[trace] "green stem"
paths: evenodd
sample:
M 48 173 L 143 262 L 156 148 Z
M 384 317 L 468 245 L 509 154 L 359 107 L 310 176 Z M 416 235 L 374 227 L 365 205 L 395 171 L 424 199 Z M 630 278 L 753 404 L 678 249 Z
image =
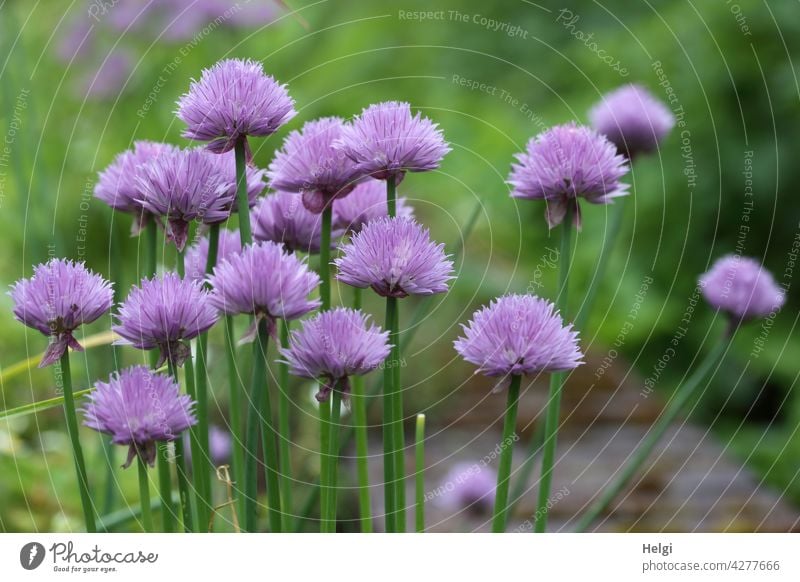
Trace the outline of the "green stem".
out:
M 328 399 L 319 403 L 320 454 L 320 532 L 324 533 L 328 530 L 327 521 L 329 513 L 330 495 L 328 478 L 329 476 L 329 466 L 330 460 L 328 454 L 330 447 L 330 433 L 331 401 Z
M 79 493 L 87 532 L 92 533 L 96 532 L 95 517 L 91 499 L 83 454 L 79 439 L 77 418 L 72 389 L 71 373 L 68 350 L 61 355 L 60 364 L 63 385 L 64 407 L 68 434 L 71 444 L 77 477 Z
M 140 500 L 140 504 L 142 508 L 142 520 L 144 532 L 153 532 L 153 525 L 150 504 L 149 483 L 146 466 L 140 455 L 137 455 L 138 477 Z
M 239 226 L 241 242 L 243 247 L 252 242 L 249 202 L 247 192 L 246 169 L 246 157 L 245 153 L 246 143 L 245 139 L 241 139 L 236 141 L 234 148 L 235 154 L 235 163 L 237 186 L 237 210 L 239 217 Z
M 424 481 L 425 461 L 424 441 L 425 437 L 425 414 L 418 414 L 416 418 L 415 445 L 415 483 L 416 505 L 415 519 L 416 525 L 416 533 L 422 533 L 425 529 L 425 510 L 424 506 L 425 498 L 425 485 Z
M 561 394 L 565 375 L 562 371 L 551 374 L 550 385 L 545 424 L 545 434 L 541 475 L 538 496 L 535 531 L 541 533 L 546 530 L 547 518 L 547 505 L 551 488 L 553 467 L 557 441 L 557 435 L 559 424 Z M 562 318 L 566 320 L 568 301 L 568 278 L 571 256 L 571 234 L 573 211 L 569 206 L 562 223 L 561 246 L 560 250 L 559 283 L 557 299 L 557 304 Z
M 146 248 L 145 254 L 147 262 L 144 275 L 146 277 L 151 277 L 156 274 L 157 266 L 157 253 L 158 227 L 154 219 L 150 218 L 145 226 Z
M 237 498 L 237 507 L 239 514 L 240 523 L 245 523 L 245 503 L 244 486 L 246 482 L 244 469 L 245 465 L 245 453 L 244 449 L 245 437 L 241 414 L 242 409 L 241 384 L 237 375 L 233 317 L 226 314 L 225 319 L 225 339 L 229 392 L 229 399 L 230 428 L 232 435 L 232 450 L 233 472 L 235 483 L 235 488 L 238 493 Z
M 292 526 L 291 522 L 293 513 L 293 499 L 292 492 L 293 488 L 291 462 L 290 406 L 291 402 L 289 395 L 289 369 L 287 364 L 279 361 L 278 368 L 279 390 L 279 456 L 281 480 L 282 506 L 285 524 L 284 531 L 290 531 Z M 289 348 L 289 340 L 290 322 L 282 319 L 280 325 L 280 340 L 281 348 L 285 349 Z
M 599 497 L 581 517 L 577 525 L 577 531 L 583 532 L 605 511 L 610 504 L 626 487 L 632 479 L 640 470 L 656 446 L 712 367 L 718 364 L 731 341 L 727 333 L 725 338 L 717 343 L 696 370 L 683 385 L 678 388 L 657 420 L 648 432 L 624 467 L 616 474 L 612 482 L 605 487 Z
M 328 515 L 325 521 L 326 527 L 325 532 L 330 533 L 335 533 L 336 529 L 337 501 L 337 491 L 339 448 L 340 418 L 342 402 L 342 395 L 341 388 L 337 382 L 332 391 L 332 396 L 328 458 L 328 474 L 327 483 L 329 492 L 328 497 Z
M 508 397 L 503 430 L 503 439 L 501 443 L 501 454 L 498 469 L 498 473 L 495 502 L 492 524 L 492 533 L 503 533 L 506 528 L 508 513 L 508 498 L 510 477 L 513 455 L 513 446 L 519 398 L 521 379 L 521 375 L 513 375 L 508 390 Z
M 366 404 L 366 399 L 364 391 L 364 379 L 360 376 L 353 376 L 351 380 L 351 402 L 353 417 L 353 427 L 355 434 L 356 458 L 358 487 L 360 523 L 362 533 L 372 533 L 371 507 L 369 483 L 368 450 L 368 442 Z
M 257 502 L 258 488 L 257 455 L 260 432 L 259 412 L 262 407 L 262 401 L 265 396 L 262 390 L 258 389 L 256 382 L 259 363 L 262 359 L 254 352 L 253 378 L 248 408 L 244 453 L 245 457 L 244 472 L 245 477 L 244 484 L 244 504 L 243 514 L 244 532 L 255 532 L 257 528 Z
M 393 348 L 384 364 L 383 403 L 384 482 L 385 496 L 385 509 L 386 531 L 390 533 L 396 532 L 396 495 L 394 454 L 395 452 L 393 422 L 394 390 L 393 382 L 394 376 L 392 368 L 394 353 Z M 393 344 L 392 330 L 393 330 L 397 305 L 397 299 L 393 297 L 386 297 L 386 329 L 390 330 L 389 342 Z
M 389 217 L 396 217 L 396 178 L 394 175 L 390 175 L 386 180 L 387 192 L 387 209 Z
M 395 466 L 394 471 L 396 490 L 396 503 L 397 511 L 396 526 L 398 532 L 406 532 L 406 500 L 405 477 L 405 448 L 403 395 L 401 386 L 400 371 L 401 367 L 400 352 L 399 301 L 394 311 L 394 321 L 390 333 L 391 342 L 393 346 L 392 350 L 393 398 L 392 411 L 394 416 L 393 420 L 394 460 Z
M 198 422 L 195 428 L 199 455 L 195 456 L 193 448 L 192 465 L 192 475 L 198 495 L 198 524 L 206 524 L 210 522 L 210 513 L 213 507 L 213 498 L 211 490 L 211 476 L 213 469 L 210 455 L 208 413 L 208 377 L 207 370 L 208 332 L 201 333 L 196 342 L 197 358 L 195 364 L 196 398 L 196 410 Z M 220 225 L 216 223 L 210 227 L 207 258 L 204 270 L 205 274 L 210 274 L 217 262 L 220 232 Z M 211 287 L 206 283 L 207 288 Z
M 321 237 L 320 255 L 319 272 L 321 280 L 320 289 L 320 295 L 322 303 L 321 310 L 325 311 L 330 309 L 331 303 L 330 259 L 332 212 L 333 205 L 330 203 L 325 206 L 322 214 Z
M 165 533 L 172 533 L 175 529 L 175 510 L 172 501 L 172 482 L 171 471 L 168 458 L 168 444 L 160 441 L 157 445 L 157 469 L 159 481 L 159 497 L 161 501 L 161 506 L 162 526 Z
M 191 499 L 191 493 L 187 473 L 185 459 L 183 438 L 180 436 L 174 441 L 175 451 L 175 458 L 178 486 L 180 497 L 180 502 L 182 513 L 184 530 L 188 532 L 194 532 L 193 517 Z M 168 365 L 169 373 L 177 383 L 180 383 L 177 368 L 168 358 Z M 187 393 L 189 391 L 187 381 Z
M 527 493 L 529 484 L 535 468 L 535 461 L 541 451 L 544 435 L 545 423 L 541 422 L 537 422 L 534 432 L 528 444 L 528 452 L 522 464 L 517 471 L 518 475 L 513 491 L 511 493 L 511 499 L 508 510 L 513 511 L 514 507 L 522 498 Z
M 268 519 L 272 533 L 278 533 L 282 532 L 280 479 L 277 442 L 270 396 L 268 390 L 267 381 L 268 357 L 267 352 L 269 337 L 268 325 L 266 319 L 262 318 L 258 325 L 258 336 L 255 345 L 253 389 L 262 393 L 261 402 L 262 406 L 261 415 L 261 433 L 265 467 L 268 503 Z
M 606 271 L 616 243 L 621 228 L 626 206 L 625 199 L 615 201 L 610 207 L 611 217 L 608 228 L 605 233 L 604 241 L 594 274 L 586 293 L 582 304 L 575 318 L 575 328 L 580 331 L 584 331 Z

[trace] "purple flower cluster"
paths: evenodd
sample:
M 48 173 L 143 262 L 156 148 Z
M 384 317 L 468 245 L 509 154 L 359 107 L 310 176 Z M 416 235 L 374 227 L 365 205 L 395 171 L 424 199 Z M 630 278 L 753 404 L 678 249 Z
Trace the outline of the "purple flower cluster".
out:
M 189 396 L 180 394 L 178 384 L 172 377 L 156 373 L 143 366 L 134 366 L 111 375 L 108 382 L 98 381 L 88 397 L 89 402 L 82 407 L 86 426 L 100 432 L 111 435 L 113 444 L 129 445 L 129 452 L 123 468 L 127 468 L 137 455 L 150 466 L 154 465 L 157 442 L 175 441 L 184 430 L 197 423 L 193 409 L 195 404 Z
M 173 154 L 177 151 L 177 147 L 167 144 L 145 141 L 134 142 L 134 147 L 117 155 L 113 161 L 104 171 L 100 172 L 94 191 L 96 197 L 118 211 L 129 213 L 134 215 L 133 234 L 138 234 L 151 216 L 145 209 L 141 201 L 143 197 L 137 178 L 144 166 L 163 155 Z
M 206 265 L 208 257 L 209 245 L 209 241 L 208 237 L 203 237 L 185 251 L 185 269 L 186 277 L 195 281 L 203 282 L 206 277 Z M 217 254 L 217 260 L 216 264 L 220 264 L 224 260 L 235 254 L 241 252 L 241 242 L 239 230 L 234 230 L 220 229 Z
M 768 271 L 755 259 L 733 255 L 728 255 L 718 259 L 711 269 L 700 278 L 699 283 L 703 295 L 708 303 L 714 308 L 728 313 L 735 322 L 744 322 L 765 317 L 781 308 L 785 300 L 785 294 Z
M 343 128 L 341 138 L 333 145 L 356 163 L 359 172 L 377 179 L 384 180 L 393 175 L 398 183 L 407 171 L 414 172 L 428 171 L 438 168 L 443 157 L 450 151 L 449 147 L 437 125 L 427 118 L 423 118 L 419 113 L 412 115 L 409 103 L 390 101 L 369 106 L 349 125 Z
M 453 512 L 465 510 L 477 513 L 491 511 L 495 501 L 497 478 L 497 472 L 489 466 L 478 463 L 459 462 L 452 467 L 437 490 L 443 492 L 439 502 L 443 508 Z
M 320 213 L 332 200 L 344 197 L 349 194 L 363 175 L 354 162 L 342 152 L 332 147 L 333 143 L 343 135 L 345 124 L 340 118 L 330 117 L 307 122 L 300 131 L 293 131 L 286 138 L 283 149 L 276 153 L 275 157 L 269 168 L 270 185 L 273 189 L 301 193 L 303 202 L 307 209 L 314 213 Z
M 286 87 L 264 72 L 261 64 L 251 60 L 230 59 L 219 62 L 209 69 L 203 70 L 200 81 L 193 81 L 188 92 L 178 100 L 178 117 L 188 124 L 183 137 L 208 143 L 206 147 L 214 153 L 222 153 L 232 150 L 238 141 L 246 141 L 247 136 L 269 136 L 295 116 L 294 102 L 287 92 Z
M 236 197 L 237 191 L 237 183 L 235 161 L 235 155 L 229 151 L 223 154 L 208 156 L 215 165 L 220 177 L 220 197 L 229 203 L 228 212 L 238 212 L 238 206 Z M 258 197 L 264 190 L 266 186 L 264 179 L 267 171 L 248 164 L 245 168 L 245 181 L 247 185 L 247 191 L 248 203 L 251 208 L 256 204 Z
M 209 279 L 213 288 L 211 304 L 225 314 L 254 314 L 257 320 L 262 317 L 266 318 L 271 329 L 274 325 L 275 318 L 290 320 L 299 318 L 320 305 L 320 301 L 308 299 L 308 295 L 319 285 L 320 279 L 317 274 L 309 270 L 305 262 L 296 256 L 286 252 L 280 244 L 270 241 L 264 241 L 246 247 L 241 253 L 233 255 L 217 265 Z M 254 322 L 245 339 L 252 339 L 257 328 Z
M 46 263 L 36 266 L 30 279 L 23 278 L 12 285 L 9 293 L 14 303 L 13 314 L 18 321 L 50 337 L 50 343 L 38 367 L 43 367 L 55 363 L 70 347 L 74 350 L 84 351 L 72 333 L 78 326 L 95 321 L 109 310 L 113 303 L 113 293 L 111 284 L 100 276 L 87 269 L 83 264 L 64 259 L 52 259 Z
M 161 278 L 144 279 L 139 287 L 133 287 L 120 307 L 117 317 L 119 323 L 111 328 L 122 338 L 114 342 L 118 345 L 131 345 L 141 350 L 160 349 L 159 367 L 168 360 L 174 365 L 180 365 L 192 354 L 187 341 L 206 331 L 216 323 L 218 316 L 210 300 L 209 293 L 204 290 L 200 282 L 181 278 L 175 273 L 166 273 Z
M 361 230 L 364 224 L 378 218 L 388 216 L 388 209 L 386 195 L 386 187 L 383 181 L 370 178 L 358 185 L 347 197 L 335 200 L 333 211 L 334 226 L 350 232 L 357 232 Z M 410 219 L 414 217 L 413 208 L 407 204 L 405 198 L 401 197 L 396 200 L 396 215 Z
M 298 193 L 280 191 L 262 198 L 250 217 L 253 222 L 253 235 L 256 240 L 263 241 L 271 241 L 282 244 L 287 251 L 301 251 L 314 254 L 320 252 L 322 219 L 321 215 L 313 213 L 307 209 L 303 203 L 303 196 Z M 331 236 L 332 240 L 338 239 L 344 231 L 335 224 Z
M 630 84 L 619 88 L 606 95 L 589 112 L 592 127 L 605 136 L 629 159 L 633 159 L 635 155 L 654 151 L 676 123 L 674 117 L 668 108 L 643 87 L 635 84 Z
M 300 377 L 325 379 L 325 383 L 316 396 L 319 401 L 326 400 L 331 390 L 337 388 L 346 394 L 349 389 L 347 382 L 348 376 L 364 374 L 378 367 L 389 354 L 391 347 L 388 343 L 388 333 L 369 323 L 369 317 L 359 311 L 345 308 L 338 308 L 323 312 L 303 322 L 300 329 L 292 332 L 289 347 L 280 351 L 289 365 L 291 373 Z
M 381 296 L 396 297 L 405 297 L 409 295 L 428 295 L 446 292 L 453 273 L 453 264 L 444 253 L 444 245 L 431 242 L 429 231 L 412 219 L 401 217 L 385 217 L 367 223 L 360 232 L 354 234 L 350 242 L 342 247 L 342 255 L 334 261 L 339 271 L 337 277 L 341 281 L 352 286 L 362 288 L 370 287 Z
M 619 181 L 627 173 L 628 167 L 625 157 L 617 153 L 616 147 L 603 136 L 589 128 L 570 123 L 551 128 L 529 141 L 525 152 L 516 155 L 518 163 L 513 164 L 508 182 L 513 186 L 512 197 L 528 199 L 541 199 L 546 201 L 546 219 L 550 228 L 561 223 L 569 208 L 572 212 L 574 223 L 580 228 L 580 210 L 578 199 L 582 198 L 593 204 L 607 204 L 614 198 L 627 194 L 628 185 Z
M 455 349 L 465 360 L 478 366 L 477 372 L 492 377 L 500 377 L 562 371 L 572 369 L 581 364 L 583 356 L 578 345 L 578 335 L 570 325 L 564 326 L 562 319 L 551 302 L 531 295 L 518 295 L 512 294 L 495 299 L 488 305 L 476 311 L 468 325 L 463 325 L 464 336 L 454 342 Z

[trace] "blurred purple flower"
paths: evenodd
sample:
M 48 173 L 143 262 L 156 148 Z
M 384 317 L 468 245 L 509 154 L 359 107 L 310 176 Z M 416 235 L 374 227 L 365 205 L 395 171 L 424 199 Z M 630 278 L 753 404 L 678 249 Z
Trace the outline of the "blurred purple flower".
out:
M 314 213 L 321 213 L 332 200 L 347 196 L 362 177 L 362 173 L 356 168 L 355 163 L 342 152 L 330 147 L 343 133 L 345 125 L 342 119 L 335 117 L 327 117 L 305 123 L 301 130 L 291 132 L 285 139 L 283 149 L 277 152 L 269 168 L 270 185 L 273 189 L 301 193 L 303 202 L 307 209 Z
M 208 258 L 209 240 L 207 236 L 203 237 L 185 251 L 185 269 L 186 277 L 194 281 L 203 282 L 206 277 L 206 263 Z M 224 260 L 234 254 L 241 252 L 241 245 L 240 234 L 238 230 L 230 230 L 220 228 L 217 257 L 216 264 L 220 264 Z
M 710 305 L 716 309 L 727 312 L 737 323 L 765 317 L 781 308 L 785 300 L 785 293 L 776 283 L 772 275 L 755 259 L 733 255 L 726 255 L 716 261 L 712 268 L 700 278 L 699 283 L 703 296 Z
M 159 349 L 160 355 L 157 368 L 168 360 L 178 367 L 192 354 L 187 341 L 206 331 L 216 323 L 218 316 L 210 301 L 210 297 L 199 282 L 181 278 L 175 273 L 169 272 L 159 278 L 143 279 L 139 287 L 133 287 L 119 309 L 117 317 L 118 323 L 111 328 L 121 337 L 114 345 L 131 345 L 141 350 Z
M 572 369 L 582 364 L 583 355 L 578 344 L 578 335 L 570 325 L 564 326 L 562 319 L 551 302 L 532 295 L 511 294 L 492 300 L 490 304 L 476 311 L 468 325 L 462 325 L 464 335 L 454 342 L 455 349 L 465 360 L 478 366 L 477 372 L 492 377 L 514 375 L 537 374 L 543 372 L 554 372 Z
M 325 401 L 332 390 L 337 387 L 346 395 L 349 391 L 348 376 L 361 375 L 378 368 L 389 354 L 388 333 L 377 326 L 369 324 L 369 317 L 360 311 L 346 308 L 336 308 L 322 313 L 302 322 L 300 329 L 292 332 L 289 347 L 280 350 L 292 374 L 301 377 L 326 380 L 317 395 L 317 400 Z
M 243 339 L 248 342 L 254 338 L 260 318 L 266 318 L 271 332 L 276 318 L 290 320 L 298 318 L 321 305 L 318 299 L 309 300 L 308 296 L 320 283 L 319 275 L 309 270 L 305 262 L 293 254 L 287 253 L 280 244 L 270 241 L 264 241 L 247 246 L 241 253 L 232 256 L 218 264 L 209 279 L 213 288 L 211 304 L 225 314 L 252 314 L 257 317 Z
M 620 182 L 620 178 L 628 171 L 626 158 L 616 152 L 616 147 L 603 136 L 589 128 L 570 123 L 549 129 L 528 141 L 526 152 L 515 155 L 519 163 L 514 163 L 508 181 L 513 186 L 512 197 L 528 199 L 542 199 L 546 201 L 546 219 L 550 229 L 561 223 L 569 206 L 572 210 L 574 223 L 579 229 L 581 221 L 579 197 L 593 204 L 607 204 L 614 198 L 627 194 L 628 185 Z
M 314 254 L 320 252 L 322 215 L 312 213 L 303 205 L 302 194 L 280 191 L 263 198 L 251 214 L 251 219 L 253 223 L 253 235 L 256 240 L 282 243 L 287 251 L 302 251 Z M 333 242 L 342 235 L 343 231 L 334 224 L 331 238 Z
M 137 179 L 145 165 L 163 155 L 172 154 L 178 151 L 176 147 L 168 144 L 146 141 L 137 141 L 132 148 L 117 155 L 109 166 L 99 174 L 97 183 L 94 190 L 94 196 L 116 210 L 132 214 L 135 219 L 131 230 L 134 235 L 139 233 L 152 216 L 141 203 L 142 195 Z
M 608 93 L 588 112 L 592 127 L 605 136 L 617 147 L 618 151 L 624 154 L 630 159 L 641 153 L 648 153 L 656 149 L 673 127 L 675 122 L 674 117 L 668 108 L 643 87 L 635 84 L 628 84 Z
M 243 141 L 247 145 L 247 136 L 267 136 L 276 132 L 279 127 L 287 122 L 296 114 L 293 100 L 287 93 L 285 85 L 281 85 L 272 77 L 265 74 L 260 63 L 251 60 L 227 59 L 218 62 L 209 69 L 204 69 L 200 81 L 193 81 L 188 92 L 179 99 L 177 115 L 188 125 L 183 133 L 184 137 L 195 140 L 209 142 L 206 147 L 214 153 L 223 153 L 233 149 L 236 141 Z
M 131 77 L 135 63 L 132 55 L 126 50 L 118 48 L 103 58 L 96 68 L 87 75 L 84 84 L 84 94 L 93 98 L 104 99 L 116 97 Z
M 465 510 L 478 512 L 490 512 L 494 506 L 497 478 L 497 472 L 490 467 L 476 463 L 461 462 L 453 466 L 437 490 L 443 492 L 439 498 L 439 503 L 444 509 L 454 512 Z
M 385 182 L 371 178 L 360 184 L 346 197 L 335 201 L 333 211 L 334 228 L 340 228 L 347 231 L 354 232 L 359 232 L 365 223 L 378 218 L 388 216 L 388 211 L 386 195 L 386 187 Z M 405 198 L 400 197 L 396 201 L 396 215 L 410 219 L 414 218 L 413 208 L 407 204 Z
M 86 426 L 100 432 L 111 435 L 113 444 L 129 445 L 128 457 L 122 468 L 127 468 L 137 454 L 150 466 L 154 466 L 156 451 L 156 442 L 166 442 L 176 440 L 183 431 L 197 423 L 193 409 L 195 404 L 189 396 L 180 394 L 178 384 L 172 377 L 156 373 L 143 366 L 132 366 L 110 376 L 108 383 L 98 381 L 94 389 L 87 397 L 89 402 L 82 407 Z
M 166 238 L 173 241 L 179 251 L 184 250 L 190 222 L 196 220 L 211 224 L 223 222 L 229 217 L 233 201 L 229 185 L 224 179 L 215 155 L 201 149 L 167 151 L 143 167 L 135 182 L 142 194 L 139 200 L 148 212 L 166 218 Z
M 429 231 L 412 219 L 400 217 L 383 217 L 368 223 L 341 249 L 342 255 L 334 261 L 339 271 L 337 277 L 341 281 L 352 286 L 362 288 L 370 287 L 381 296 L 404 297 L 411 295 L 428 295 L 447 292 L 448 283 L 453 277 L 453 264 L 444 253 L 444 245 L 431 242 Z
M 222 465 L 228 462 L 231 456 L 232 444 L 232 438 L 230 433 L 215 425 L 209 425 L 209 454 L 211 461 L 215 467 Z M 189 435 L 185 434 L 184 438 L 185 442 L 184 455 L 188 466 L 192 465 L 192 457 L 189 439 Z
M 13 313 L 17 320 L 27 326 L 37 330 L 50 338 L 50 343 L 39 365 L 40 369 L 54 363 L 70 348 L 79 352 L 84 350 L 71 333 L 80 325 L 91 323 L 107 312 L 113 304 L 112 284 L 86 268 L 84 264 L 65 259 L 54 259 L 46 263 L 37 265 L 31 278 L 19 280 L 11 286 L 9 293 L 14 303 Z
M 413 117 L 409 103 L 391 101 L 370 105 L 342 131 L 342 137 L 333 145 L 355 161 L 359 171 L 376 179 L 384 180 L 391 176 L 399 183 L 406 171 L 415 172 L 437 169 L 442 159 L 450 150 L 438 125 L 418 113 Z

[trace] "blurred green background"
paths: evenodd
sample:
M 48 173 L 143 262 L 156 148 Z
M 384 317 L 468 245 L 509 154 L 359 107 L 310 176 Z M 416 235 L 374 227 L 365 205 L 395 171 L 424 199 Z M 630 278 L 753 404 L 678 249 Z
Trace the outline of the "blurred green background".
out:
M 97 173 L 136 138 L 184 143 L 174 103 L 202 69 L 227 56 L 262 60 L 267 71 L 288 85 L 300 114 L 276 136 L 253 142 L 256 164 L 266 167 L 286 132 L 321 114 L 350 117 L 372 102 L 404 99 L 440 124 L 453 149 L 437 172 L 408 176 L 400 188 L 434 236 L 454 251 L 477 202 L 479 217 L 457 262 L 458 279 L 448 297 L 438 299 L 409 348 L 406 376 L 408 413 L 426 408 L 431 423 L 472 370 L 456 360 L 451 346 L 459 327 L 478 305 L 503 292 L 532 290 L 553 297 L 556 268 L 534 269 L 558 241 L 548 233 L 540 204 L 511 200 L 506 180 L 513 154 L 544 127 L 570 120 L 587 121 L 586 111 L 605 92 L 630 81 L 644 84 L 663 100 L 668 82 L 685 116 L 657 154 L 637 161 L 628 179 L 633 184 L 618 245 L 583 342 L 589 351 L 603 356 L 619 331 L 646 275 L 654 279 L 616 366 L 635 367 L 640 378 L 650 375 L 687 308 L 699 275 L 718 257 L 736 249 L 762 260 L 780 282 L 790 284 L 786 305 L 769 330 L 763 351 L 753 358 L 754 341 L 764 331 L 758 323 L 744 330 L 696 410 L 696 422 L 705 423 L 761 476 L 800 504 L 798 481 L 800 398 L 796 389 L 800 358 L 797 285 L 786 272 L 793 241 L 800 235 L 798 74 L 800 11 L 793 0 L 688 3 L 684 1 L 535 3 L 520 1 L 286 2 L 296 13 L 272 4 L 200 2 L 173 16 L 158 12 L 136 19 L 129 2 L 0 3 L 0 131 L 6 140 L 0 146 L 0 264 L 4 288 L 52 254 L 83 259 L 95 270 L 115 280 L 122 297 L 136 278 L 139 240 L 129 238 L 130 217 L 115 214 L 91 196 Z M 60 514 L 78 515 L 59 410 L 0 422 L 0 529 L 8 531 L 75 527 Z M 608 208 L 586 205 L 571 274 L 572 314 L 580 307 L 581 291 L 591 280 L 608 223 Z M 697 355 L 708 350 L 723 322 L 701 302 L 675 356 L 658 381 L 657 390 L 668 395 Z M 10 298 L 0 296 L 0 364 L 3 369 L 44 349 L 46 340 L 12 320 Z M 50 372 L 33 369 L 2 383 L 3 409 L 54 396 Z M 79 358 L 77 386 L 110 373 L 116 357 L 131 363 L 140 354 L 101 346 Z M 748 222 L 743 222 L 749 178 L 755 202 Z M 110 317 L 86 329 L 87 334 L 107 330 Z M 126 493 L 136 490 L 132 475 L 121 476 Z M 212 4 L 217 12 L 200 13 L 199 4 Z M 378 301 L 366 305 L 380 315 Z

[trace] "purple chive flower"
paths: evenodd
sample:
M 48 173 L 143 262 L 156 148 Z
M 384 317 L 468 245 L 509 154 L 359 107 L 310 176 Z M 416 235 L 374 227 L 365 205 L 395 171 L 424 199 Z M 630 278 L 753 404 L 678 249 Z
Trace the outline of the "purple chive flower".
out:
M 349 285 L 361 288 L 370 287 L 381 296 L 404 297 L 411 295 L 430 295 L 447 291 L 449 281 L 453 278 L 453 264 L 444 253 L 444 245 L 432 242 L 428 231 L 412 219 L 400 217 L 384 217 L 366 224 L 359 233 L 354 234 L 350 242 L 342 247 L 342 255 L 334 261 L 339 271 L 336 278 Z
M 572 369 L 582 364 L 582 354 L 578 345 L 578 335 L 570 325 L 564 326 L 562 319 L 551 302 L 532 295 L 511 294 L 495 299 L 488 305 L 476 311 L 468 325 L 462 325 L 464 336 L 454 342 L 455 349 L 465 360 L 478 366 L 477 372 L 492 377 L 514 375 L 537 374 L 543 372 L 554 372 Z
M 450 150 L 438 125 L 417 113 L 414 117 L 408 103 L 391 101 L 372 105 L 364 109 L 360 115 L 353 120 L 352 124 L 344 128 L 341 139 L 333 146 L 342 151 L 356 163 L 359 171 L 376 179 L 384 180 L 393 175 L 398 183 L 407 171 L 416 172 L 432 170 L 438 168 L 442 159 Z
M 209 426 L 209 455 L 211 460 L 215 467 L 217 467 L 228 462 L 231 456 L 232 444 L 232 438 L 230 433 L 215 425 Z M 185 442 L 184 454 L 187 466 L 192 466 L 192 459 L 189 435 L 186 433 L 184 438 Z
M 453 466 L 437 490 L 444 492 L 439 503 L 443 508 L 453 512 L 463 510 L 472 511 L 476 513 L 491 511 L 494 505 L 496 491 L 497 477 L 496 471 L 490 467 L 476 462 L 472 463 L 462 462 Z
M 627 194 L 628 185 L 620 182 L 620 178 L 628 171 L 626 159 L 617 153 L 616 147 L 603 136 L 589 128 L 570 123 L 549 129 L 528 141 L 526 152 L 515 155 L 519 163 L 513 164 L 509 182 L 513 187 L 512 197 L 530 199 L 543 199 L 546 203 L 546 218 L 550 229 L 561 223 L 569 206 L 572 210 L 574 223 L 579 229 L 581 220 L 578 199 L 583 198 L 592 204 L 607 204 L 614 198 Z
M 175 441 L 184 430 L 197 423 L 193 409 L 195 404 L 189 396 L 180 394 L 178 384 L 172 377 L 154 372 L 143 366 L 133 366 L 111 375 L 107 383 L 98 381 L 94 390 L 88 396 L 89 402 L 82 407 L 86 426 L 111 436 L 114 444 L 129 445 L 128 457 L 122 468 L 127 468 L 137 454 L 150 466 L 154 466 L 157 442 Z
M 209 295 L 199 282 L 181 278 L 175 273 L 165 273 L 161 278 L 143 279 L 139 287 L 133 287 L 117 313 L 118 324 L 112 328 L 122 339 L 115 341 L 116 345 L 131 345 L 141 350 L 160 349 L 159 367 L 168 360 L 178 367 L 192 354 L 187 341 L 208 330 L 217 321 L 218 315 L 211 303 Z
M 675 122 L 674 117 L 668 108 L 643 87 L 635 84 L 628 84 L 607 94 L 588 112 L 592 127 L 605 136 L 617 147 L 618 151 L 624 154 L 630 159 L 641 153 L 648 153 L 656 149 L 673 127 Z
M 233 201 L 229 186 L 225 181 L 215 156 L 201 149 L 190 149 L 164 153 L 157 159 L 143 167 L 141 174 L 137 178 L 137 185 L 141 192 L 141 197 L 138 201 L 151 213 L 165 218 L 167 222 L 165 229 L 168 238 L 173 241 L 179 251 L 182 251 L 185 245 L 190 222 L 196 220 L 209 224 L 222 222 L 229 217 Z
M 185 251 L 185 269 L 186 277 L 194 281 L 203 282 L 206 277 L 206 266 L 208 255 L 209 245 L 209 241 L 208 237 L 203 237 Z M 216 264 L 220 263 L 227 258 L 234 254 L 241 252 L 241 243 L 239 231 L 235 230 L 220 229 Z
M 152 219 L 152 215 L 146 210 L 141 202 L 142 194 L 137 179 L 145 165 L 163 155 L 171 154 L 177 151 L 177 147 L 167 144 L 145 141 L 134 142 L 134 147 L 117 155 L 110 165 L 100 173 L 94 192 L 94 196 L 116 210 L 132 214 L 135 219 L 131 230 L 134 235 L 139 233 L 148 221 Z
M 728 313 L 737 323 L 765 317 L 781 308 L 785 300 L 785 293 L 776 283 L 772 275 L 755 259 L 733 255 L 727 255 L 717 260 L 711 269 L 700 278 L 699 282 L 703 296 L 712 307 Z
M 214 153 L 222 153 L 232 150 L 237 141 L 243 141 L 249 156 L 247 136 L 267 136 L 274 133 L 295 115 L 294 101 L 288 94 L 285 85 L 281 85 L 272 77 L 265 74 L 260 63 L 251 60 L 227 59 L 217 63 L 209 69 L 203 70 L 200 81 L 193 81 L 188 92 L 179 99 L 177 115 L 189 126 L 183 133 L 184 137 L 195 140 L 209 142 L 206 147 Z
M 335 117 L 329 117 L 307 122 L 300 131 L 293 131 L 285 139 L 283 149 L 277 153 L 269 168 L 270 185 L 273 189 L 301 193 L 303 202 L 307 209 L 314 213 L 321 213 L 332 200 L 344 197 L 349 194 L 363 175 L 356 167 L 355 163 L 342 152 L 332 147 L 332 143 L 340 138 L 343 133 L 345 125 L 342 119 Z
M 84 264 L 64 259 L 52 259 L 35 267 L 33 277 L 29 279 L 21 279 L 12 285 L 9 293 L 14 303 L 13 313 L 16 319 L 27 326 L 37 330 L 50 338 L 50 343 L 39 365 L 40 368 L 56 363 L 69 347 L 79 352 L 84 350 L 71 333 L 80 325 L 91 323 L 107 312 L 113 304 L 112 284 L 86 268 Z
M 369 179 L 360 184 L 345 198 L 337 199 L 334 204 L 333 213 L 334 226 L 350 232 L 358 232 L 368 222 L 388 215 L 385 184 L 381 181 L 373 179 Z M 397 216 L 413 219 L 413 208 L 407 204 L 405 198 L 400 197 L 396 201 L 396 212 Z
M 301 328 L 292 332 L 289 347 L 280 350 L 293 375 L 307 378 L 324 379 L 325 383 L 317 394 L 317 401 L 325 401 L 332 390 L 338 385 L 340 390 L 346 394 L 349 390 L 348 377 L 354 375 L 362 375 L 380 366 L 389 354 L 388 333 L 373 324 L 369 325 L 369 317 L 360 311 L 347 308 L 336 308 L 321 313 L 303 322 Z
M 308 268 L 306 263 L 295 255 L 286 252 L 280 244 L 270 241 L 266 241 L 247 246 L 241 253 L 232 256 L 217 265 L 209 279 L 213 288 L 211 302 L 214 307 L 227 314 L 253 314 L 257 318 L 242 340 L 252 340 L 255 336 L 259 319 L 266 318 L 271 332 L 276 318 L 291 320 L 301 317 L 321 304 L 317 299 L 311 300 L 307 297 L 320 283 L 320 277 Z
M 285 249 L 289 251 L 301 251 L 314 254 L 319 253 L 321 244 L 321 230 L 322 220 L 321 215 L 310 212 L 304 205 L 301 194 L 281 191 L 263 198 L 251 214 L 251 219 L 253 223 L 253 237 L 259 241 L 271 241 L 283 244 Z M 338 239 L 344 231 L 334 224 L 331 236 L 332 241 Z

